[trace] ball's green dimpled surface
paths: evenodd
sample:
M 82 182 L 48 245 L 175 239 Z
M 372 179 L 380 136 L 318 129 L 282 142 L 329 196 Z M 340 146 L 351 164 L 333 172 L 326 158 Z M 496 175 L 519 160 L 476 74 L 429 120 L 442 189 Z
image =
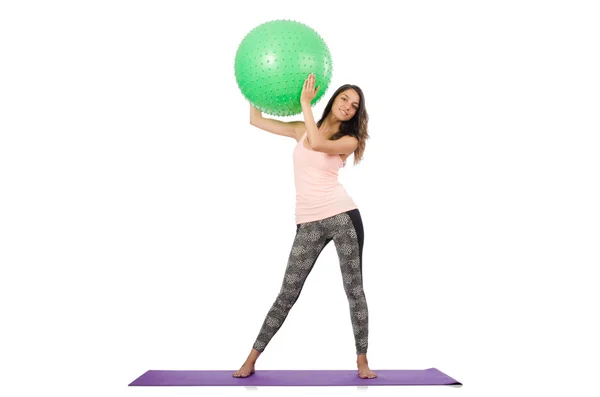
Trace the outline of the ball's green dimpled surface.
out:
M 289 116 L 301 113 L 300 97 L 304 81 L 310 73 L 315 73 L 316 85 L 320 87 L 315 98 L 311 103 L 313 105 L 320 100 L 330 85 L 332 70 L 331 54 L 325 42 L 315 30 L 300 22 L 285 20 L 276 20 L 261 24 L 249 32 L 240 43 L 236 53 L 234 69 L 237 83 L 242 93 L 255 107 L 268 114 L 279 116 Z

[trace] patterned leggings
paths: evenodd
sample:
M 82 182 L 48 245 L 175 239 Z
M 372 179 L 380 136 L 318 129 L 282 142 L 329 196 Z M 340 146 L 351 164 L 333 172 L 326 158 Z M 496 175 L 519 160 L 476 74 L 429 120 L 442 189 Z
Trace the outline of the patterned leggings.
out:
M 362 270 L 362 255 L 364 235 L 361 217 L 358 208 L 337 215 L 320 220 L 299 224 L 289 258 L 281 290 L 266 317 L 253 347 L 259 352 L 263 352 L 267 345 L 280 328 L 299 296 L 306 280 L 323 248 L 333 239 L 339 257 L 344 289 L 348 299 L 357 355 L 366 354 L 368 346 L 368 307 L 363 289 Z

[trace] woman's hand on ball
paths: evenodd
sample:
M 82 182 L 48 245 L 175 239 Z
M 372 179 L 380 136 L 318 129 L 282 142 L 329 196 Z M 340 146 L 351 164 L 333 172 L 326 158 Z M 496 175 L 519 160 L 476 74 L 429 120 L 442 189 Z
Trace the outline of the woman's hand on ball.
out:
M 319 87 L 317 86 L 315 89 L 316 78 L 314 74 L 315 73 L 311 73 L 304 82 L 302 91 L 301 96 L 301 103 L 310 105 L 311 101 L 316 97 Z

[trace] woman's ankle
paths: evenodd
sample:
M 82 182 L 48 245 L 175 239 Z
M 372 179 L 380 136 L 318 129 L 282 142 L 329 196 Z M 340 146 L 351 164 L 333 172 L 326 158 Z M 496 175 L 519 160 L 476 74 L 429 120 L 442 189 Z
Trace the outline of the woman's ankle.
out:
M 247 361 L 252 363 L 255 364 L 257 360 L 261 353 L 255 349 L 252 349 L 247 359 Z

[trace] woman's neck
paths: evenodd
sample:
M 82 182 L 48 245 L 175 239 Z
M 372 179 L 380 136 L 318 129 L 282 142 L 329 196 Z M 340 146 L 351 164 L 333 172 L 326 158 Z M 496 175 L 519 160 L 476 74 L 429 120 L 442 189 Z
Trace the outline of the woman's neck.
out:
M 330 114 L 323 122 L 319 128 L 319 131 L 329 138 L 330 137 L 339 131 L 341 125 L 341 121 L 338 120 L 333 117 L 332 118 L 331 112 Z

